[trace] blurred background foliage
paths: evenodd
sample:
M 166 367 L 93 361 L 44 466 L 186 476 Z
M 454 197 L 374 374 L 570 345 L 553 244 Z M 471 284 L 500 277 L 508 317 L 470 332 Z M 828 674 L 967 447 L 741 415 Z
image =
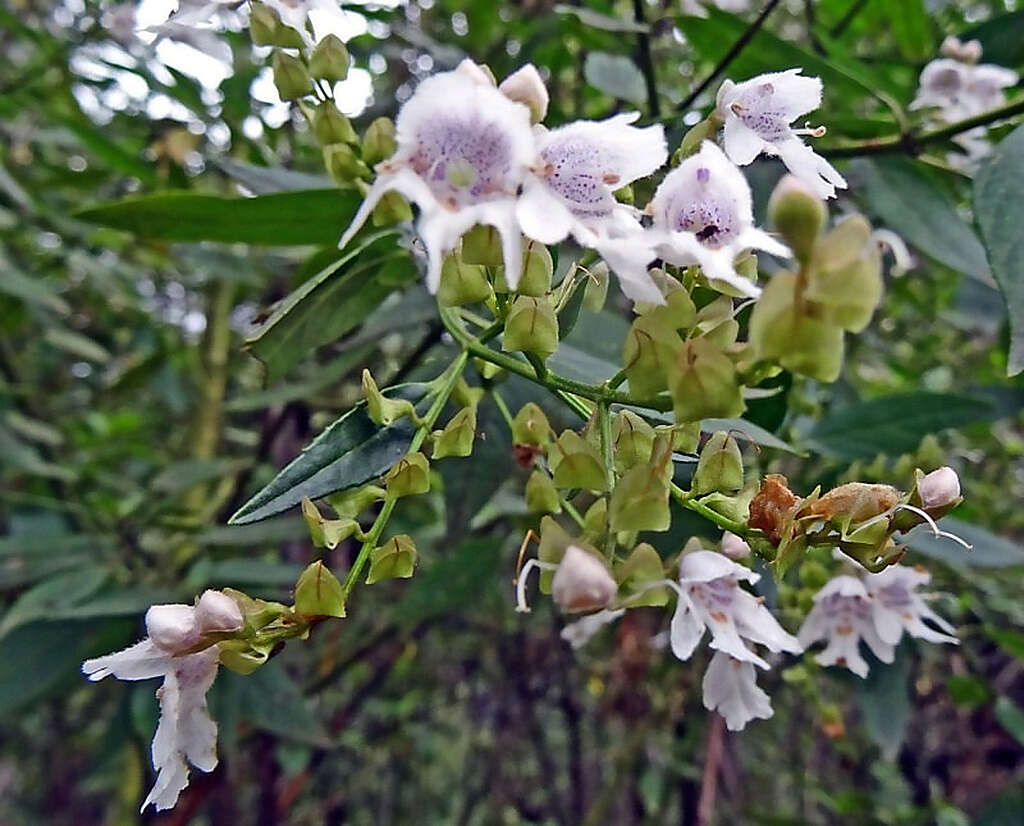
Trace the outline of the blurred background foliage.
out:
M 956 516 L 974 554 L 916 537 L 911 559 L 928 564 L 963 643 L 955 650 L 905 644 L 892 667 L 875 665 L 866 681 L 804 662 L 770 678 L 776 717 L 730 736 L 700 707 L 699 674 L 650 644 L 662 615 L 633 610 L 618 628 L 575 656 L 557 636 L 562 621 L 545 605 L 526 618 L 512 612 L 511 581 L 519 539 L 531 525 L 507 432 L 492 408 L 483 408 L 474 458 L 438 462 L 441 482 L 429 496 L 401 502 L 392 530 L 416 535 L 422 564 L 415 578 L 357 590 L 345 622 L 327 624 L 247 679 L 226 672 L 214 687 L 223 762 L 212 775 L 197 775 L 175 811 L 145 822 L 231 824 L 670 824 L 1024 824 L 1024 415 L 1024 382 L 1006 378 L 1007 321 L 969 212 L 971 181 L 934 160 L 888 155 L 843 161 L 851 186 L 837 208 L 856 207 L 909 242 L 918 265 L 888 282 L 884 304 L 868 331 L 849 339 L 846 372 L 832 387 L 781 376 L 778 392 L 749 405 L 765 446 L 745 450 L 753 467 L 786 473 L 797 491 L 850 479 L 908 484 L 914 467 L 956 466 L 967 496 Z M 450 356 L 431 301 L 406 262 L 326 284 L 322 301 L 268 331 L 268 309 L 340 255 L 333 245 L 360 196 L 334 187 L 303 119 L 275 98 L 265 49 L 252 49 L 241 22 L 229 13 L 224 33 L 171 40 L 135 32 L 128 5 L 78 0 L 6 0 L 0 12 L 0 599 L 0 821 L 7 825 L 137 823 L 155 717 L 151 683 L 85 686 L 80 661 L 137 639 L 142 611 L 153 602 L 189 599 L 202 587 L 234 585 L 259 596 L 282 597 L 314 553 L 297 512 L 234 528 L 225 520 L 321 430 L 360 398 L 359 372 L 369 366 L 382 384 L 436 373 Z M 347 5 L 354 70 L 335 94 L 360 131 L 378 114 L 392 114 L 419 78 L 471 56 L 503 76 L 529 60 L 549 73 L 550 125 L 634 107 L 667 125 L 671 145 L 706 112 L 718 83 L 691 96 L 760 10 L 728 12 L 684 2 L 425 0 Z M 1013 3 L 927 0 L 788 0 L 779 4 L 725 73 L 735 79 L 799 65 L 825 79 L 822 147 L 896 132 L 921 70 L 947 33 L 981 38 L 985 61 L 1024 66 L 1024 12 Z M 599 380 L 615 371 L 628 310 L 614 300 L 599 317 L 584 312 L 559 356 L 561 373 Z M 795 575 L 769 596 L 793 628 L 813 591 Z M 185 201 L 130 204 L 113 217 L 91 207 L 134 194 L 160 193 Z M 750 172 L 760 212 L 781 166 L 761 161 Z M 713 527 L 680 511 L 665 549 Z M 540 391 L 512 379 L 502 389 L 513 410 Z M 345 543 L 327 557 L 334 570 L 346 571 L 353 550 Z M 146 0 L 137 13 L 159 22 L 172 5 Z M 569 411 L 548 409 L 566 427 Z

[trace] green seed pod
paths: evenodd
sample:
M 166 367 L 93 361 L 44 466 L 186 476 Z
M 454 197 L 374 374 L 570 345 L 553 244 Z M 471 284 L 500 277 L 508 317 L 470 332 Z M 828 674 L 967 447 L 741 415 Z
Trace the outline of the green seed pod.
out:
M 250 6 L 249 30 L 252 41 L 255 45 L 266 46 L 275 46 L 281 48 L 301 49 L 305 44 L 303 38 L 299 32 L 283 23 L 276 11 L 261 3 L 252 2 Z
M 669 438 L 672 450 L 691 454 L 696 453 L 701 433 L 700 421 L 669 425 L 660 425 L 655 428 L 656 435 Z
M 473 227 L 462 236 L 462 259 L 467 263 L 490 267 L 502 267 L 504 262 L 501 237 L 496 227 L 481 224 Z
M 726 432 L 720 431 L 713 434 L 702 450 L 693 479 L 692 490 L 699 495 L 713 492 L 734 493 L 743 487 L 743 469 L 741 452 L 735 439 Z
M 474 441 L 477 420 L 475 407 L 465 407 L 453 416 L 442 430 L 432 433 L 433 442 L 432 459 L 438 459 L 450 456 L 459 457 L 465 457 L 471 455 Z
M 588 268 L 588 278 L 584 289 L 583 304 L 589 311 L 596 313 L 603 309 L 606 299 L 609 285 L 610 273 L 608 265 L 604 261 L 600 261 Z
M 563 432 L 548 451 L 548 461 L 553 473 L 555 487 L 562 489 L 580 489 L 601 492 L 608 490 L 608 479 L 601 455 L 594 446 L 575 431 L 568 430 Z
M 633 467 L 650 461 L 655 434 L 654 428 L 638 415 L 628 410 L 624 410 L 616 416 L 612 424 L 612 440 L 614 448 L 614 463 L 616 471 L 621 474 Z
M 312 119 L 312 126 L 315 135 L 320 144 L 324 146 L 337 143 L 358 144 L 359 139 L 350 121 L 340 111 L 332 101 L 323 101 L 316 107 Z
M 369 371 L 365 368 L 362 374 L 362 385 L 367 404 L 367 412 L 372 421 L 379 425 L 386 426 L 407 415 L 415 421 L 417 420 L 415 410 L 411 402 L 406 399 L 390 400 L 383 396 Z
M 684 159 L 697 152 L 705 140 L 714 140 L 721 123 L 714 111 L 712 114 L 689 129 L 683 138 L 679 147 L 672 157 L 672 166 L 678 166 Z
M 429 464 L 426 456 L 419 452 L 415 452 L 406 455 L 395 464 L 385 476 L 385 480 L 388 497 L 393 499 L 426 493 L 430 490 L 430 479 Z
M 395 578 L 409 578 L 413 576 L 417 555 L 417 548 L 409 535 L 401 534 L 390 539 L 383 545 L 376 548 L 371 552 L 370 561 L 370 568 L 365 582 L 368 586 L 384 579 Z
M 786 175 L 779 182 L 772 193 L 768 205 L 768 215 L 770 221 L 792 250 L 796 260 L 802 264 L 806 264 L 811 260 L 816 242 L 824 226 L 827 216 L 827 210 L 824 203 L 808 186 L 793 175 Z
M 339 517 L 355 519 L 370 506 L 386 498 L 386 491 L 381 487 L 374 485 L 367 485 L 328 495 L 327 500 Z
M 682 341 L 677 333 L 658 316 L 642 315 L 634 320 L 626 337 L 623 350 L 623 364 L 631 392 L 640 397 L 650 397 L 667 388 L 669 374 L 673 368 L 677 351 L 682 345 Z
M 362 178 L 370 174 L 370 170 L 356 154 L 350 145 L 343 143 L 329 144 L 323 147 L 324 164 L 330 176 L 336 183 L 344 185 L 350 184 L 353 180 Z
M 460 377 L 453 392 L 452 397 L 454 402 L 461 407 L 477 408 L 478 405 L 485 393 L 484 387 L 474 387 L 468 384 L 465 379 Z
M 294 591 L 294 610 L 299 614 L 305 616 L 326 616 L 342 618 L 346 616 L 344 591 L 341 584 L 331 571 L 318 559 L 308 566 L 298 578 Z
M 798 308 L 796 304 L 797 276 L 791 273 L 778 273 L 770 280 L 751 314 L 749 339 L 756 357 L 761 360 L 773 360 L 790 370 L 826 382 L 835 381 L 841 371 L 843 351 L 843 329 L 824 319 L 820 307 L 804 300 Z
M 533 402 L 529 402 L 520 409 L 513 421 L 512 430 L 514 443 L 528 445 L 543 446 L 549 443 L 551 430 L 549 422 L 542 409 Z
M 697 310 L 689 293 L 670 276 L 666 276 L 666 284 L 671 285 L 666 288 L 666 300 L 664 305 L 643 305 L 643 309 L 638 305 L 637 309 L 645 317 L 651 320 L 655 320 L 674 330 L 689 330 L 694 324 L 697 317 Z
M 669 504 L 669 487 L 660 468 L 646 464 L 633 467 L 620 478 L 611 494 L 608 509 L 609 523 L 613 531 L 663 531 L 668 529 L 671 523 Z
M 620 600 L 632 607 L 651 606 L 662 606 L 667 604 L 669 599 L 669 591 L 665 586 L 651 587 L 665 579 L 663 563 L 655 548 L 647 543 L 641 543 L 635 547 L 628 557 L 614 568 L 614 574 L 619 586 Z
M 506 319 L 502 350 L 532 353 L 545 359 L 557 350 L 559 341 L 557 317 L 551 304 L 546 299 L 523 296 L 514 301 Z
M 553 272 L 553 261 L 551 255 L 546 246 L 530 239 L 523 248 L 521 277 L 518 286 L 514 291 L 509 288 L 505 279 L 503 267 L 497 271 L 494 287 L 496 293 L 507 293 L 514 292 L 520 295 L 538 297 L 543 296 L 550 291 Z
M 477 303 L 487 300 L 493 294 L 483 267 L 465 263 L 457 253 L 451 253 L 443 261 L 438 292 L 438 301 L 441 306 L 450 307 Z
M 325 80 L 332 83 L 345 80 L 348 74 L 350 60 L 348 51 L 345 45 L 336 35 L 328 34 L 317 43 L 309 59 L 309 71 L 314 78 Z
M 368 165 L 372 166 L 393 156 L 397 149 L 394 124 L 389 118 L 381 117 L 374 120 L 365 131 L 362 146 L 362 158 Z
M 595 501 L 588 509 L 584 515 L 583 535 L 587 538 L 597 542 L 603 539 L 608 530 L 607 499 L 603 497 Z
M 745 408 L 741 390 L 732 361 L 720 350 L 704 339 L 699 338 L 684 342 L 676 357 L 674 367 L 669 376 L 669 389 L 673 397 L 676 422 L 693 422 L 710 417 L 729 418 L 739 416 Z
M 302 515 L 310 531 L 311 539 L 314 546 L 332 549 L 336 548 L 340 542 L 354 535 L 361 534 L 358 522 L 352 518 L 343 518 L 334 520 L 324 519 L 315 505 L 309 498 L 303 498 L 301 505 Z
M 527 480 L 524 493 L 528 511 L 535 513 L 560 513 L 562 508 L 558 493 L 550 477 L 542 471 L 536 469 Z
M 374 208 L 371 217 L 373 226 L 378 227 L 391 226 L 399 223 L 408 222 L 414 218 L 411 206 L 407 199 L 398 192 L 392 190 L 384 193 Z
M 308 71 L 302 61 L 289 54 L 275 50 L 272 60 L 272 66 L 274 83 L 283 102 L 297 100 L 313 92 L 313 83 Z
M 829 321 L 851 332 L 859 332 L 867 326 L 882 297 L 884 286 L 881 271 L 881 260 L 877 245 L 871 240 L 871 227 L 862 216 L 852 215 L 843 220 L 819 242 L 804 295 L 821 306 Z M 859 253 L 853 253 L 863 240 Z

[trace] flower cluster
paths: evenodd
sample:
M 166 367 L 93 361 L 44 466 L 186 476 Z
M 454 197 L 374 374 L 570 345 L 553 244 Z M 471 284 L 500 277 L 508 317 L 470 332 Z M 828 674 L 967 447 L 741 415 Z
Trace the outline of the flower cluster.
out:
M 377 178 L 339 244 L 346 247 L 387 192 L 398 192 L 419 206 L 418 232 L 427 250 L 427 285 L 436 292 L 441 282 L 444 258 L 474 226 L 494 227 L 500 237 L 505 282 L 513 291 L 520 284 L 522 237 L 550 245 L 571 236 L 582 246 L 595 250 L 618 276 L 624 293 L 636 302 L 664 303 L 665 297 L 647 268 L 658 257 L 679 267 L 698 265 L 713 285 L 727 285 L 742 295 L 757 296 L 760 290 L 751 279 L 736 272 L 735 261 L 745 250 L 758 249 L 783 257 L 789 254 L 787 246 L 754 226 L 750 188 L 736 165 L 748 164 L 759 154 L 776 155 L 822 197 L 831 197 L 845 180 L 799 138 L 822 131 L 791 128 L 792 122 L 821 103 L 821 83 L 794 70 L 759 77 L 737 85 L 726 80 L 718 99 L 718 116 L 724 125 L 725 151 L 707 141 L 665 177 L 650 203 L 641 211 L 617 200 L 616 192 L 662 167 L 668 156 L 662 126 L 636 127 L 637 113 L 618 115 L 603 121 L 577 121 L 550 131 L 540 125 L 549 99 L 538 72 L 529 64 L 496 86 L 488 71 L 467 59 L 456 70 L 428 77 L 400 110 L 395 127 L 395 152 L 377 166 Z M 642 216 L 651 216 L 650 228 L 641 223 Z
M 921 72 L 918 92 L 910 108 L 928 110 L 937 122 L 943 124 L 957 122 L 999 107 L 1006 102 L 1005 89 L 1014 86 L 1020 78 L 1015 71 L 993 64 L 981 64 L 982 48 L 979 41 L 974 40 L 963 43 L 954 37 L 948 37 L 942 44 L 940 57 L 928 63 Z M 950 161 L 969 168 L 989 151 L 986 127 L 976 127 L 952 138 L 963 150 L 964 156 L 954 154 L 950 156 Z

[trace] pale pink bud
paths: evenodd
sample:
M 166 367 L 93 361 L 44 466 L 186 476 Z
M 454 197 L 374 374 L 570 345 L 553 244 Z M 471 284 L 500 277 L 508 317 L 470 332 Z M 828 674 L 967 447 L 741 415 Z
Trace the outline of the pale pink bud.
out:
M 200 633 L 230 632 L 237 631 L 242 627 L 244 619 L 237 602 L 229 596 L 220 591 L 212 590 L 207 590 L 200 597 L 195 608 L 195 618 Z
M 926 510 L 946 507 L 953 504 L 959 500 L 961 495 L 959 479 L 957 473 L 951 468 L 946 466 L 925 475 L 918 483 L 918 493 L 921 499 L 922 507 Z
M 532 122 L 536 124 L 543 120 L 549 104 L 549 95 L 539 73 L 533 64 L 526 64 L 503 81 L 498 88 L 509 99 L 525 105 L 530 109 Z
M 199 639 L 194 607 L 190 605 L 178 604 L 154 605 L 148 609 L 145 619 L 148 636 L 157 647 L 172 653 L 177 653 L 192 646 Z
M 743 538 L 731 532 L 724 532 L 721 542 L 721 552 L 733 560 L 741 560 L 750 556 L 751 552 L 751 547 Z
M 563 611 L 572 612 L 588 611 L 603 608 L 609 605 L 617 593 L 618 586 L 603 562 L 595 556 L 579 547 L 570 545 L 566 550 L 552 580 L 552 595 L 555 602 Z
M 464 58 L 458 65 L 455 70 L 459 74 L 463 75 L 474 82 L 482 85 L 495 86 L 496 82 L 492 72 L 487 66 L 476 63 L 468 58 Z

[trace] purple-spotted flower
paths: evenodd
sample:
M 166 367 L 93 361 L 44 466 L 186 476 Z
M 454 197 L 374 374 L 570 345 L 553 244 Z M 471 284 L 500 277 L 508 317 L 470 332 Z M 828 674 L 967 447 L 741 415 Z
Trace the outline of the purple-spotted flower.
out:
M 710 280 L 724 282 L 747 296 L 756 297 L 761 291 L 752 281 L 738 274 L 734 267 L 735 258 L 746 249 L 760 249 L 775 255 L 789 256 L 788 248 L 754 225 L 750 187 L 740 171 L 715 144 L 705 141 L 698 151 L 665 177 L 648 208 L 653 218 L 652 235 L 656 254 L 670 263 L 685 266 L 698 264 Z
M 717 94 L 717 112 L 724 124 L 724 148 L 729 159 L 741 166 L 749 164 L 761 153 L 779 157 L 791 173 L 805 182 L 822 198 L 834 197 L 836 188 L 846 188 L 846 181 L 824 158 L 818 155 L 801 140 L 801 136 L 817 137 L 825 133 L 823 128 L 793 128 L 791 124 L 799 117 L 817 108 L 822 100 L 822 84 L 820 78 L 802 76 L 799 68 L 786 71 L 764 74 L 739 83 L 724 81 Z
M 515 214 L 518 191 L 536 152 L 528 107 L 507 98 L 490 83 L 475 80 L 466 72 L 455 71 L 437 74 L 424 80 L 399 112 L 396 121 L 397 153 L 377 166 L 378 176 L 338 245 L 346 246 L 387 191 L 396 191 L 417 204 L 420 213 L 416 228 L 427 250 L 427 286 L 432 292 L 438 289 L 443 258 L 469 229 L 478 224 L 494 226 L 501 236 L 506 280 L 512 289 L 518 284 L 521 268 L 521 233 Z
M 209 716 L 206 695 L 215 680 L 219 661 L 219 648 L 204 635 L 237 631 L 242 627 L 243 617 L 236 601 L 222 592 L 206 591 L 195 605 L 173 604 L 151 606 L 146 615 L 147 638 L 119 652 L 85 661 L 81 669 L 92 682 L 111 676 L 124 680 L 163 678 L 163 685 L 157 692 L 161 714 L 152 745 L 152 762 L 157 774 L 155 783 L 142 806 L 142 810 L 152 803 L 157 811 L 172 808 L 188 782 L 189 764 L 204 772 L 211 772 L 218 763 L 216 751 L 217 725 Z
M 603 121 L 577 121 L 552 131 L 538 133 L 538 157 L 525 181 L 516 214 L 525 235 L 546 244 L 556 243 L 571 235 L 583 246 L 595 249 L 619 276 L 623 292 L 635 301 L 664 303 L 663 296 L 647 274 L 646 267 L 655 257 L 633 209 L 616 201 L 614 191 L 650 174 L 665 163 L 668 151 L 661 125 L 639 128 L 632 125 L 638 113 L 616 115 Z
M 904 631 L 911 636 L 929 642 L 958 644 L 954 628 L 928 606 L 916 589 L 930 582 L 931 576 L 928 572 L 914 567 L 893 565 L 877 573 L 864 576 L 865 587 L 873 600 L 873 616 L 879 635 L 884 642 L 895 645 L 899 642 Z M 926 625 L 926 620 L 937 628 Z
M 715 652 L 703 683 L 705 706 L 722 714 L 731 730 L 742 729 L 751 719 L 771 717 L 772 711 L 768 696 L 756 686 L 754 666 L 767 670 L 770 665 L 752 649 L 751 645 L 762 645 L 772 652 L 800 653 L 803 649 L 797 638 L 785 631 L 757 597 L 740 587 L 741 582 L 756 583 L 761 576 L 722 554 L 705 549 L 685 554 L 681 560 L 679 583 L 671 583 L 678 595 L 677 606 L 670 625 L 670 644 L 673 652 L 681 661 L 689 660 L 707 630 L 711 632 L 710 646 Z

